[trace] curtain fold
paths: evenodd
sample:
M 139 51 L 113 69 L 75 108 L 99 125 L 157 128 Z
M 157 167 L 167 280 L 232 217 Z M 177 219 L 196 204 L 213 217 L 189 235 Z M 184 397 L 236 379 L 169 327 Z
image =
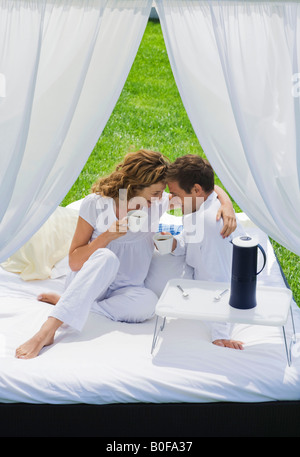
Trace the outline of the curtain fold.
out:
M 207 157 L 224 185 L 241 208 L 260 227 L 273 238 L 292 252 L 300 255 L 300 92 L 296 88 L 297 75 L 300 75 L 300 1 L 258 0 L 198 0 L 157 0 L 156 4 L 171 65 L 180 94 L 194 129 Z
M 152 5 L 152 0 L 0 0 L 0 73 L 5 82 L 5 92 L 0 95 L 0 262 L 6 259 L 33 235 L 59 204 L 78 176 L 94 147 L 118 99 L 136 54 L 146 26 Z
M 152 0 L 0 0 L 0 196 L 0 262 L 6 259 L 29 239 L 52 213 L 75 181 L 98 139 L 117 101 L 139 46 L 152 6 Z M 179 91 L 195 131 L 206 154 L 224 185 L 238 204 L 258 226 L 286 248 L 300 255 L 300 87 L 300 1 L 258 0 L 157 0 L 156 4 L 172 68 Z

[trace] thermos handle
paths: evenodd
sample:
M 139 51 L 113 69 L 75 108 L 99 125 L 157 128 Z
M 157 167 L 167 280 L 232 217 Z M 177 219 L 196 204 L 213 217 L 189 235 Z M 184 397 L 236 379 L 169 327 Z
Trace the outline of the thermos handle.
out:
M 260 244 L 257 245 L 260 250 L 262 253 L 264 258 L 264 262 L 262 268 L 255 274 L 257 275 L 263 270 L 266 264 L 266 254 L 264 250 Z

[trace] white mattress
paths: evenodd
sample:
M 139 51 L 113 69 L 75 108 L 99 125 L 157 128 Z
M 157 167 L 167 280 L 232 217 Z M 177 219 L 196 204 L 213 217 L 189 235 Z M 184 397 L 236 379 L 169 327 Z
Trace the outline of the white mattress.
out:
M 137 402 L 216 402 L 220 401 L 241 402 L 259 402 L 279 400 L 300 400 L 300 343 L 294 344 L 292 366 L 288 366 L 281 328 L 235 324 L 232 337 L 245 342 L 245 349 L 241 351 L 218 347 L 211 343 L 205 324 L 199 321 L 173 319 L 169 321 L 159 339 L 153 356 L 151 350 L 155 318 L 143 324 L 116 323 L 102 316 L 91 313 L 82 333 L 78 334 L 64 327 L 57 334 L 54 345 L 43 349 L 37 358 L 30 360 L 17 359 L 14 355 L 16 347 L 33 335 L 46 318 L 52 305 L 39 302 L 35 298 L 41 291 L 54 290 L 61 292 L 64 286 L 64 277 L 42 281 L 23 282 L 19 276 L 0 269 L 0 402 L 12 402 L 66 404 L 82 403 L 93 404 L 103 404 Z M 147 283 L 159 292 L 170 277 L 177 276 L 181 267 L 173 256 L 154 257 Z M 244 222 L 250 232 L 258 234 L 260 241 L 267 250 L 268 261 L 266 269 L 259 277 L 259 283 L 280 287 L 285 286 L 271 246 L 266 236 L 244 218 Z M 293 308 L 296 331 L 300 328 L 300 310 L 293 302 Z M 291 334 L 291 326 L 288 322 L 287 329 L 288 339 Z

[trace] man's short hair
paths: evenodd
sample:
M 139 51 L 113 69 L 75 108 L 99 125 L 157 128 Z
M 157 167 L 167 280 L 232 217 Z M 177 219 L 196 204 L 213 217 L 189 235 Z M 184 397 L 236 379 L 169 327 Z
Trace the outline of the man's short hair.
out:
M 205 192 L 210 192 L 214 190 L 214 173 L 213 169 L 208 161 L 199 156 L 190 154 L 177 158 L 173 163 L 169 165 L 166 178 L 167 181 L 176 181 L 185 192 L 190 193 L 195 184 L 199 184 Z

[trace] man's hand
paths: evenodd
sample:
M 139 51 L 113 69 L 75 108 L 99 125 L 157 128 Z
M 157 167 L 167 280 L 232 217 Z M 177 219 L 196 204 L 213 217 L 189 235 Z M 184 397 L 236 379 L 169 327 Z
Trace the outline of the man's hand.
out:
M 244 349 L 243 345 L 244 343 L 239 341 L 223 339 L 218 339 L 220 340 L 214 340 L 213 343 L 214 344 L 219 346 L 226 347 L 234 349 L 242 350 Z
M 224 238 L 228 237 L 236 228 L 237 227 L 236 216 L 234 211 L 232 205 L 224 204 L 222 205 L 221 205 L 217 213 L 217 218 L 216 216 L 217 222 L 221 217 L 223 220 L 223 227 L 221 232 L 221 236 Z

